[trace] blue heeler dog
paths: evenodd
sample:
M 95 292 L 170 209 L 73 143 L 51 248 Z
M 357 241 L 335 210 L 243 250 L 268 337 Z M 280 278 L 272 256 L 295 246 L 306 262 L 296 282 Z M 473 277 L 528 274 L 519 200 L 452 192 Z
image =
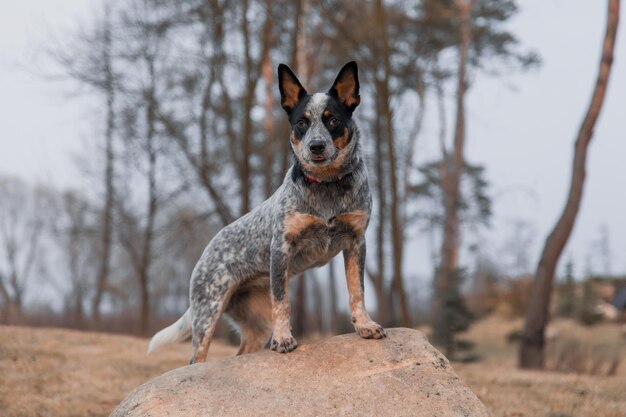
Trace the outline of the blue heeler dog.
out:
M 265 202 L 219 232 L 207 246 L 192 274 L 190 288 L 190 307 L 177 322 L 156 334 L 150 342 L 149 351 L 165 344 L 181 341 L 192 334 L 193 352 L 190 363 L 205 361 L 212 336 L 219 318 L 224 313 L 240 327 L 241 341 L 238 355 L 262 350 L 271 335 L 271 350 L 284 353 L 294 350 L 298 345 L 291 332 L 288 287 L 289 278 L 313 267 L 322 266 L 343 250 L 352 322 L 360 337 L 380 339 L 386 336 L 384 329 L 371 319 L 364 306 L 364 269 L 366 249 L 364 235 L 371 214 L 371 200 L 365 163 L 361 154 L 358 129 L 351 115 L 360 102 L 357 64 L 351 61 L 342 68 L 328 93 L 308 94 L 290 69 L 282 63 L 278 68 L 279 86 L 282 106 L 288 116 L 291 127 L 290 142 L 296 158 L 279 189 Z

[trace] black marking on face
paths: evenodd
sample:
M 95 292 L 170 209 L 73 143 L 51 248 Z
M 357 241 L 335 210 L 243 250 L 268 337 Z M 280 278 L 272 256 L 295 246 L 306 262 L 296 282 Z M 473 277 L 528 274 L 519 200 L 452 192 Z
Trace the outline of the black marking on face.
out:
M 288 115 L 290 126 L 289 139 L 296 158 L 301 164 L 300 168 L 307 175 L 323 181 L 339 177 L 352 149 L 351 142 L 356 129 L 351 117 L 360 100 L 358 92 L 359 87 L 356 64 L 352 62 L 343 67 L 328 93 L 317 93 L 309 96 L 301 86 L 292 72 L 285 66 L 279 66 L 279 84 L 281 92 L 281 102 Z M 294 180 L 299 172 L 294 170 Z
M 350 143 L 353 132 L 353 124 L 351 118 L 351 113 L 347 111 L 346 107 L 336 98 L 330 95 L 328 98 L 326 107 L 322 115 L 322 120 L 326 128 L 330 133 L 337 148 L 341 149 Z M 347 136 L 345 131 L 346 127 L 348 129 Z
M 289 120 L 291 127 L 292 137 L 299 141 L 303 139 L 306 133 L 312 122 L 310 114 L 307 114 L 306 108 L 312 96 L 308 95 L 302 98 L 297 104 L 289 115 Z

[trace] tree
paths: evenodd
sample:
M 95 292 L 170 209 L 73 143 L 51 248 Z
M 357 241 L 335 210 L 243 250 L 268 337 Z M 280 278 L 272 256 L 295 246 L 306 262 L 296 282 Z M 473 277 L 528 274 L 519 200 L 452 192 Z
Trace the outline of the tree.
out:
M 136 71 L 133 78 L 127 77 L 125 87 L 127 93 L 125 107 L 123 113 L 124 137 L 127 153 L 131 157 L 125 162 L 131 164 L 131 170 L 136 169 L 145 192 L 145 197 L 136 206 L 143 205 L 143 210 L 132 206 L 132 199 L 119 196 L 115 199 L 119 217 L 118 230 L 121 245 L 126 251 L 130 260 L 139 291 L 139 331 L 144 334 L 148 333 L 151 307 L 150 286 L 153 277 L 152 268 L 156 255 L 155 242 L 158 224 L 158 215 L 168 197 L 164 191 L 159 172 L 160 157 L 165 154 L 163 142 L 159 130 L 157 113 L 160 91 L 166 83 L 163 76 L 161 57 L 167 53 L 163 40 L 167 32 L 169 25 L 162 25 L 149 5 L 139 1 L 122 18 L 129 29 L 126 58 L 130 64 L 136 65 L 142 71 Z
M 0 178 L 0 295 L 5 312 L 5 319 L 9 322 L 19 321 L 21 316 L 28 284 L 34 269 L 38 263 L 38 255 L 45 223 L 45 207 L 42 189 L 32 190 L 21 181 L 9 178 Z
M 403 282 L 402 273 L 403 249 L 403 234 L 400 216 L 401 216 L 399 205 L 401 199 L 398 189 L 398 170 L 396 166 L 396 156 L 393 126 L 393 113 L 390 102 L 391 98 L 389 82 L 391 78 L 391 55 L 388 36 L 387 12 L 381 0 L 376 0 L 375 7 L 377 26 L 380 35 L 382 52 L 381 59 L 382 78 L 377 80 L 376 86 L 384 128 L 383 133 L 387 143 L 386 155 L 388 159 L 390 191 L 390 210 L 392 252 L 393 256 L 392 269 L 392 283 L 399 305 L 401 317 L 401 322 L 404 327 L 411 327 L 411 322 L 408 304 Z
M 526 68 L 539 62 L 535 53 L 520 54 L 517 50 L 519 42 L 512 34 L 501 27 L 502 23 L 506 22 L 518 11 L 514 0 L 499 1 L 491 0 L 424 0 L 420 6 L 423 25 L 432 29 L 424 34 L 429 42 L 440 45 L 441 52 L 454 47 L 458 53 L 458 62 L 454 71 L 443 71 L 443 75 L 455 73 L 455 119 L 452 149 L 448 150 L 443 141 L 441 146 L 443 157 L 440 169 L 444 193 L 444 205 L 445 209 L 439 265 L 435 277 L 435 299 L 433 305 L 433 319 L 435 323 L 440 323 L 442 318 L 454 316 L 445 312 L 446 301 L 457 293 L 459 284 L 455 278 L 462 276 L 458 264 L 458 253 L 461 241 L 459 216 L 460 186 L 464 163 L 464 150 L 466 139 L 465 100 L 467 91 L 470 86 L 468 74 L 471 69 L 486 71 L 486 58 L 491 58 L 490 62 L 508 61 Z M 452 346 L 451 333 L 446 330 L 447 326 L 441 324 L 434 328 L 434 341 L 447 346 Z
M 98 272 L 91 304 L 91 315 L 97 322 L 100 318 L 102 300 L 107 290 L 110 272 L 111 255 L 113 243 L 113 205 L 115 170 L 116 161 L 115 154 L 116 104 L 120 77 L 115 68 L 115 58 L 114 37 L 112 28 L 115 9 L 111 0 L 105 0 L 99 17 L 95 20 L 93 29 L 76 32 L 70 38 L 69 47 L 65 45 L 57 45 L 50 53 L 52 57 L 61 67 L 65 75 L 90 91 L 95 91 L 105 103 L 105 110 L 103 120 L 104 126 L 104 168 L 100 179 L 104 187 L 103 194 L 98 196 L 98 208 L 101 218 L 99 234 L 100 242 L 95 256 L 98 261 Z
M 445 150 L 440 168 L 442 182 L 444 209 L 443 233 L 441 248 L 440 263 L 436 273 L 435 294 L 433 313 L 433 335 L 435 342 L 445 345 L 448 356 L 453 353 L 453 336 L 456 330 L 465 327 L 454 325 L 454 319 L 462 310 L 459 303 L 459 289 L 458 252 L 460 240 L 458 211 L 459 207 L 461 173 L 464 161 L 465 127 L 465 95 L 467 87 L 466 77 L 468 53 L 471 40 L 471 11 L 475 0 L 455 0 L 455 5 L 457 9 L 460 28 L 459 59 L 457 74 L 456 113 L 453 152 L 449 159 Z
M 116 78 L 113 67 L 113 61 L 111 19 L 111 8 L 109 3 L 105 3 L 104 17 L 102 33 L 99 38 L 102 52 L 100 62 L 103 78 L 98 84 L 104 95 L 106 100 L 105 160 L 104 184 L 105 186 L 104 205 L 102 209 L 101 243 L 99 258 L 100 265 L 97 278 L 95 292 L 92 303 L 92 315 L 97 322 L 100 317 L 100 307 L 109 277 L 110 262 L 112 245 L 113 215 L 114 177 L 115 158 L 114 151 L 115 107 L 116 92 L 115 87 Z
M 435 302 L 441 302 L 433 316 L 433 332 L 437 338 L 437 342 L 445 346 L 447 355 L 452 356 L 455 345 L 454 335 L 468 328 L 471 317 L 463 299 L 460 289 L 465 273 L 462 269 L 455 267 L 454 274 L 445 277 L 451 279 L 442 291 L 440 280 L 436 280 L 435 293 L 437 298 Z M 488 183 L 484 177 L 484 167 L 464 163 L 460 178 L 456 211 L 457 220 L 459 229 L 462 225 L 487 225 L 491 215 L 491 201 L 487 192 Z M 431 229 L 446 230 L 444 226 L 449 219 L 448 212 L 449 208 L 445 203 L 448 192 L 445 174 L 441 168 L 444 163 L 440 161 L 434 161 L 418 167 L 424 179 L 423 182 L 416 184 L 411 190 L 415 198 L 429 202 L 424 208 L 420 205 L 418 219 L 425 220 L 426 228 Z M 435 273 L 438 279 L 442 274 L 439 269 Z M 443 265 L 443 258 L 439 260 L 439 265 Z M 442 240 L 446 239 L 445 232 Z
M 537 267 L 533 284 L 530 301 L 528 306 L 519 357 L 519 364 L 521 368 L 530 369 L 544 369 L 545 328 L 548 321 L 549 306 L 556 266 L 573 228 L 582 198 L 586 172 L 585 167 L 588 147 L 593 137 L 593 131 L 602 108 L 607 88 L 612 65 L 615 42 L 619 19 L 620 0 L 608 0 L 607 21 L 598 76 L 589 106 L 581 125 L 574 146 L 574 156 L 570 187 L 565 207 L 560 217 L 547 238 Z
M 98 265 L 93 263 L 93 259 L 97 257 L 96 231 L 99 224 L 93 220 L 93 211 L 88 202 L 79 194 L 75 192 L 65 192 L 57 198 L 56 206 L 54 212 L 54 219 L 51 226 L 54 245 L 59 251 L 63 274 L 68 284 L 65 294 L 65 314 L 77 324 L 82 324 L 85 318 L 85 306 L 88 296 L 94 291 L 98 290 L 96 274 L 99 274 Z

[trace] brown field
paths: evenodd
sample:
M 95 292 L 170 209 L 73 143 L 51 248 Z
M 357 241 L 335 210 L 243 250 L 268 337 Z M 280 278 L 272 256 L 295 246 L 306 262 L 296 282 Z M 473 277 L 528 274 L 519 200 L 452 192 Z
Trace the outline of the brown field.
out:
M 168 347 L 149 356 L 144 353 L 148 340 L 134 337 L 56 329 L 46 329 L 0 326 L 0 416 L 106 416 L 132 389 L 151 378 L 173 368 L 184 365 L 190 352 L 189 344 Z M 575 416 L 626 416 L 626 363 L 621 363 L 615 376 L 596 376 L 568 373 L 520 371 L 515 368 L 515 345 L 506 342 L 504 335 L 520 326 L 520 322 L 492 318 L 478 322 L 464 338 L 476 342 L 476 351 L 484 357 L 482 361 L 470 364 L 454 363 L 454 369 L 496 416 L 560 417 Z M 620 355 L 626 356 L 625 347 L 626 342 L 616 325 L 602 325 L 591 328 L 583 328 L 571 322 L 559 321 L 553 325 L 553 333 L 567 335 L 588 342 L 608 344 L 618 347 Z M 215 341 L 211 347 L 210 360 L 233 355 L 236 348 Z
M 476 343 L 475 350 L 483 357 L 480 362 L 468 364 L 454 363 L 453 367 L 459 375 L 488 407 L 494 416 L 513 417 L 626 417 L 626 340 L 619 326 L 614 324 L 602 324 L 591 327 L 584 327 L 568 320 L 557 320 L 549 327 L 548 334 L 552 334 L 552 346 L 558 347 L 559 340 L 575 340 L 590 348 L 592 360 L 605 353 L 605 348 L 611 348 L 610 357 L 622 359 L 615 376 L 600 376 L 558 372 L 523 371 L 516 368 L 517 344 L 507 343 L 506 336 L 509 332 L 522 328 L 522 321 L 492 317 L 476 323 L 464 338 Z M 554 353 L 549 356 L 548 364 L 552 365 Z

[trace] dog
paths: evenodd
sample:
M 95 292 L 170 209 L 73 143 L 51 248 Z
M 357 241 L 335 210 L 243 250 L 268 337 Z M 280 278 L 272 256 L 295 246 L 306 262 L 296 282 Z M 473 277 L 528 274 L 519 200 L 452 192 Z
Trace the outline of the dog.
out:
M 157 333 L 150 342 L 148 352 L 166 344 L 180 342 L 192 335 L 193 353 L 189 364 L 205 361 L 217 321 L 224 313 L 239 327 L 241 339 L 238 355 L 261 350 L 271 337 L 270 349 L 282 353 L 292 352 L 298 346 L 290 328 L 289 278 L 311 268 L 325 265 L 342 250 L 344 259 L 352 323 L 360 337 L 378 339 L 386 337 L 385 330 L 370 318 L 364 304 L 365 233 L 370 218 L 372 202 L 367 176 L 367 171 L 359 143 L 359 131 L 352 115 L 360 101 L 357 63 L 352 60 L 343 67 L 328 92 L 309 95 L 289 67 L 281 63 L 277 69 L 282 108 L 286 111 L 291 128 L 289 141 L 296 158 L 277 191 L 258 207 L 221 230 L 207 246 L 193 271 L 190 286 L 190 307 L 177 322 Z

